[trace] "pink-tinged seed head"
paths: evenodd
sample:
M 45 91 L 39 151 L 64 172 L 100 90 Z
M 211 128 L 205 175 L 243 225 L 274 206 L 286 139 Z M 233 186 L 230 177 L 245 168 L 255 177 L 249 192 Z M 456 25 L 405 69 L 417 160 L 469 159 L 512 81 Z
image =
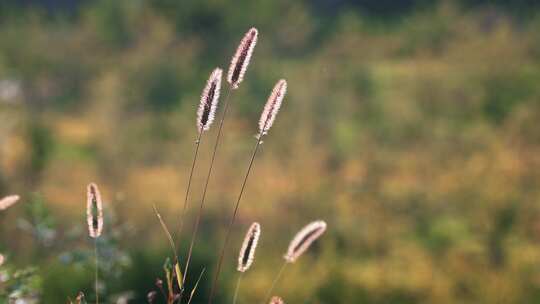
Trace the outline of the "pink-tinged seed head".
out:
M 257 42 L 258 36 L 258 32 L 256 28 L 251 28 L 244 36 L 239 45 L 233 57 L 232 58 L 227 77 L 227 80 L 233 89 L 236 89 L 242 81 L 250 61 L 254 49 Z
M 281 105 L 287 90 L 287 84 L 286 80 L 282 79 L 277 82 L 272 91 L 269 97 L 261 115 L 259 122 L 259 137 L 266 135 L 269 130 L 273 124 Z
M 97 238 L 101 235 L 103 228 L 103 209 L 101 196 L 98 188 L 95 183 L 90 183 L 87 187 L 87 221 L 89 232 L 89 236 L 93 238 Z
M 10 195 L 0 199 L 0 211 L 4 210 L 12 206 L 18 202 L 20 198 L 18 195 Z
M 255 252 L 257 246 L 261 231 L 260 224 L 255 222 L 251 225 L 246 234 L 240 251 L 239 253 L 237 270 L 241 272 L 247 271 L 252 264 L 254 260 L 254 256 Z
M 287 252 L 284 257 L 287 262 L 292 263 L 296 261 L 311 245 L 317 239 L 325 232 L 327 225 L 324 221 L 319 220 L 312 222 L 299 231 L 290 243 Z
M 220 68 L 216 68 L 211 74 L 201 95 L 201 99 L 197 113 L 197 126 L 199 132 L 207 131 L 214 120 L 218 102 L 219 100 L 221 84 L 222 75 L 222 71 Z
M 284 303 L 283 299 L 277 296 L 273 296 L 275 297 L 272 297 L 269 303 L 270 304 L 284 304 Z

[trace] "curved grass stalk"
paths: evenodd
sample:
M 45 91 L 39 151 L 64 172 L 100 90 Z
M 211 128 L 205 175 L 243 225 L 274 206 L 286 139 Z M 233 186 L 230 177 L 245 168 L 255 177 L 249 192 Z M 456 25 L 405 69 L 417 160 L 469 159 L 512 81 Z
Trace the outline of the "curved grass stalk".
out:
M 241 281 L 243 275 L 243 271 L 242 273 L 241 271 L 238 277 L 234 294 L 233 299 L 233 304 L 236 304 L 237 300 L 237 297 L 239 292 Z
M 95 290 L 96 300 L 96 304 L 99 304 L 99 295 L 98 288 L 99 280 L 98 282 L 99 277 L 98 276 L 98 272 L 99 260 L 98 255 L 97 238 L 95 238 L 94 241 L 94 246 L 95 264 Z
M 183 227 L 185 221 L 185 217 L 187 209 L 187 207 L 189 199 L 189 195 L 191 187 L 192 179 L 198 157 L 198 154 L 203 132 L 199 132 L 198 139 L 197 137 L 195 150 L 191 166 L 191 169 L 189 174 L 187 187 L 185 195 L 184 203 L 181 216 L 180 219 L 179 228 L 177 234 L 177 244 L 180 244 Z
M 257 141 L 252 154 L 240 191 L 236 202 L 235 207 L 228 226 L 225 239 L 220 255 L 217 268 L 212 285 L 210 293 L 209 302 L 207 303 L 211 304 L 217 287 L 217 283 L 221 269 L 225 253 L 230 237 L 231 230 L 237 215 L 241 199 L 243 195 L 247 181 L 251 171 L 257 153 L 262 142 L 263 135 L 257 137 Z
M 285 261 L 280 268 L 269 289 L 266 294 L 264 298 L 263 304 L 267 304 L 270 299 L 272 293 L 277 283 L 280 279 L 288 263 Z

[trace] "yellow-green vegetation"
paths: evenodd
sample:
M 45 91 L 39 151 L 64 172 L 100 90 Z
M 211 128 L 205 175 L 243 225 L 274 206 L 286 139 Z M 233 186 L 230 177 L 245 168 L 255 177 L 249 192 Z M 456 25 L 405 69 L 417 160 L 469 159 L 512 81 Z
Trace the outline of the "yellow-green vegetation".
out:
M 215 303 L 230 303 L 235 288 L 237 254 L 246 228 L 255 220 L 264 227 L 253 266 L 243 276 L 238 303 L 260 303 L 282 262 L 290 237 L 308 221 L 321 218 L 329 224 L 325 235 L 307 254 L 286 270 L 274 291 L 288 303 L 439 303 L 538 303 L 540 294 L 540 9 L 531 3 L 472 5 L 472 1 L 442 1 L 431 4 L 406 5 L 400 2 L 388 7 L 344 1 L 157 1 L 105 0 L 66 6 L 31 0 L 28 4 L 0 4 L 0 197 L 15 192 L 22 197 L 18 204 L 0 213 L 0 253 L 6 257 L 0 273 L 28 272 L 30 284 L 0 283 L 0 298 L 15 291 L 41 297 L 43 303 L 64 303 L 83 290 L 89 303 L 93 301 L 93 243 L 87 238 L 85 216 L 85 186 L 94 180 L 106 194 L 104 231 L 98 242 L 100 258 L 100 303 L 124 297 L 143 304 L 157 277 L 163 277 L 163 260 L 171 251 L 152 209 L 154 203 L 173 233 L 181 213 L 197 133 L 195 112 L 204 83 L 216 65 L 225 70 L 242 34 L 252 26 L 259 28 L 259 41 L 245 80 L 233 97 L 209 188 L 187 288 L 190 292 L 203 268 L 207 267 L 192 303 L 205 303 L 228 222 L 258 130 L 258 118 L 272 86 L 282 77 L 287 79 L 288 91 L 279 118 L 259 151 L 232 232 Z M 217 129 L 211 129 L 201 143 L 180 252 L 186 252 L 192 228 Z

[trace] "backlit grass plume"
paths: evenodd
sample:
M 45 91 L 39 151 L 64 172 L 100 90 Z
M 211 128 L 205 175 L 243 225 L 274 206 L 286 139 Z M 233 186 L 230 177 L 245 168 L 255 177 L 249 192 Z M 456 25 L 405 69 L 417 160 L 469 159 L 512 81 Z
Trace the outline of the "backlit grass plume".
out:
M 314 241 L 318 239 L 325 231 L 327 226 L 325 222 L 318 220 L 320 221 L 315 221 L 307 225 L 301 230 L 299 231 L 290 243 L 287 252 L 284 257 L 288 263 L 292 263 L 296 261 L 311 245 Z
M 247 271 L 252 264 L 254 260 L 254 256 L 255 252 L 257 246 L 261 231 L 260 224 L 255 222 L 250 227 L 246 234 L 239 254 L 238 261 L 238 265 L 237 270 L 241 272 Z
M 103 228 L 103 211 L 101 195 L 97 186 L 95 183 L 90 183 L 87 187 L 87 220 L 89 232 L 90 237 L 95 238 L 99 237 L 101 235 Z
M 5 260 L 4 256 L 1 254 L 0 255 L 0 266 L 2 266 Z
M 237 89 L 243 78 L 249 64 L 255 46 L 257 42 L 258 32 L 256 28 L 251 28 L 244 36 L 239 45 L 231 61 L 227 77 L 227 80 L 230 84 L 223 102 L 223 112 L 220 120 L 208 171 L 204 185 L 203 192 L 199 207 L 199 211 L 196 218 L 189 247 L 185 269 L 183 278 L 183 282 L 185 282 L 188 272 L 193 249 L 197 236 L 198 229 L 204 206 L 207 191 L 213 168 L 214 163 L 216 156 L 222 133 L 224 122 L 227 115 L 230 95 L 233 90 Z M 215 284 L 213 284 L 210 291 L 210 294 L 208 303 L 212 303 L 215 288 Z M 219 265 L 216 273 L 219 273 Z
M 239 254 L 238 261 L 238 265 L 237 270 L 241 273 L 238 277 L 233 300 L 233 304 L 237 303 L 236 302 L 238 293 L 240 288 L 240 284 L 242 277 L 243 273 L 247 271 L 253 263 L 255 251 L 257 246 L 261 231 L 260 224 L 256 222 L 251 225 L 246 234 L 242 245 Z
M 269 97 L 261 115 L 259 122 L 259 137 L 266 135 L 268 131 L 271 127 L 280 108 L 287 89 L 287 84 L 286 80 L 282 79 L 277 82 L 272 91 Z
M 222 75 L 222 71 L 220 68 L 216 68 L 211 74 L 204 89 L 202 93 L 199 107 L 197 113 L 197 126 L 199 132 L 207 131 L 212 123 L 214 119 L 217 106 L 220 94 L 221 83 Z
M 242 81 L 245 73 L 250 62 L 251 57 L 257 41 L 258 36 L 258 32 L 256 28 L 251 28 L 244 36 L 239 45 L 236 52 L 232 58 L 228 73 L 227 80 L 233 89 L 236 89 Z
M 287 251 L 284 257 L 285 261 L 283 263 L 265 297 L 265 304 L 269 298 L 274 288 L 281 277 L 285 269 L 286 265 L 294 263 L 311 245 L 315 241 L 326 231 L 327 225 L 325 221 L 319 220 L 310 223 L 300 230 L 295 236 L 290 243 Z
M 272 297 L 269 303 L 270 304 L 284 304 L 284 301 L 282 300 L 283 299 L 277 296 L 273 296 L 275 297 Z
M 197 122 L 198 136 L 196 142 L 195 150 L 188 179 L 188 181 L 184 198 L 184 202 L 178 230 L 178 240 L 179 244 L 181 237 L 187 209 L 192 180 L 198 157 L 199 149 L 202 139 L 204 131 L 209 130 L 210 126 L 214 120 L 217 107 L 220 95 L 222 76 L 222 70 L 219 68 L 215 68 L 211 74 L 201 94 L 200 103 L 197 112 Z M 180 267 L 178 264 L 178 255 L 175 248 L 175 263 Z M 186 267 L 186 271 L 188 266 L 191 255 L 190 251 Z M 182 281 L 183 283 L 185 277 L 183 275 Z M 221 125 L 220 127 L 220 133 L 221 131 Z
M 98 279 L 99 263 L 98 252 L 97 239 L 101 236 L 103 228 L 103 205 L 100 192 L 96 184 L 91 182 L 87 187 L 87 220 L 89 232 L 90 237 L 94 239 L 95 270 L 95 290 L 96 304 L 99 304 Z
M 260 146 L 263 143 L 262 138 L 267 132 L 272 125 L 278 112 L 286 92 L 287 85 L 286 81 L 282 79 L 275 85 L 271 93 L 263 110 L 259 123 L 259 133 L 256 137 L 255 147 L 254 147 L 244 179 L 241 186 L 240 190 L 227 230 L 223 247 L 222 247 L 217 266 L 212 286 L 210 290 L 209 304 L 211 304 L 221 269 L 221 267 L 230 236 L 231 231 L 237 215 L 242 197 L 256 156 Z
M 0 199 L 0 211 L 4 210 L 12 206 L 18 202 L 20 198 L 18 195 L 10 195 Z
M 194 244 L 196 238 L 201 215 L 203 209 L 209 182 L 212 172 L 214 162 L 221 136 L 223 126 L 228 109 L 229 99 L 232 91 L 238 88 L 244 77 L 246 71 L 251 59 L 258 37 L 258 30 L 252 27 L 244 36 L 232 58 L 228 73 L 227 80 L 230 84 L 225 98 L 223 104 L 223 111 L 218 130 L 207 176 L 203 189 L 203 193 L 198 214 L 194 224 L 192 239 L 190 243 L 183 281 L 185 281 L 188 271 Z M 210 294 L 207 303 L 211 304 L 216 290 L 216 284 L 221 268 L 221 264 L 223 260 L 223 251 L 219 258 L 218 265 L 214 276 L 214 280 L 210 289 Z M 226 244 L 230 233 L 230 229 L 228 229 L 225 245 Z

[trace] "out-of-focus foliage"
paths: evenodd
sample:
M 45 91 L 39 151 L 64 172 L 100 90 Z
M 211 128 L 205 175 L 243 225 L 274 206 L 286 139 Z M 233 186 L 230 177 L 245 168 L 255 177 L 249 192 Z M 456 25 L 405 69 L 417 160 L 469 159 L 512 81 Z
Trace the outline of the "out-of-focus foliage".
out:
M 19 193 L 22 202 L 0 215 L 0 251 L 9 257 L 0 272 L 32 268 L 30 287 L 46 303 L 64 303 L 82 290 L 89 301 L 93 301 L 93 243 L 85 236 L 85 186 L 93 180 L 100 185 L 104 198 L 106 219 L 101 252 L 103 258 L 101 291 L 110 301 L 127 296 L 142 304 L 161 272 L 169 248 L 150 207 L 156 203 L 173 229 L 177 225 L 196 137 L 195 110 L 204 82 L 215 65 L 225 68 L 243 33 L 253 25 L 260 30 L 260 39 L 244 82 L 231 98 L 231 109 L 210 188 L 188 289 L 192 287 L 201 268 L 207 267 L 195 302 L 206 298 L 216 257 L 256 133 L 258 116 L 272 87 L 279 78 L 287 78 L 290 87 L 280 114 L 260 152 L 247 188 L 220 283 L 219 303 L 230 302 L 236 277 L 234 260 L 244 231 L 253 220 L 262 223 L 262 236 L 253 268 L 244 277 L 239 302 L 259 303 L 275 275 L 290 237 L 301 225 L 321 217 L 329 223 L 329 230 L 313 249 L 287 270 L 276 291 L 289 303 L 535 303 L 540 301 L 540 61 L 540 11 L 533 1 L 372 1 L 142 1 L 120 0 L 116 1 L 8 1 L 0 3 L 0 194 Z M 186 227 L 191 227 L 216 131 L 212 129 L 203 140 Z M 187 232 L 180 246 L 185 253 Z

